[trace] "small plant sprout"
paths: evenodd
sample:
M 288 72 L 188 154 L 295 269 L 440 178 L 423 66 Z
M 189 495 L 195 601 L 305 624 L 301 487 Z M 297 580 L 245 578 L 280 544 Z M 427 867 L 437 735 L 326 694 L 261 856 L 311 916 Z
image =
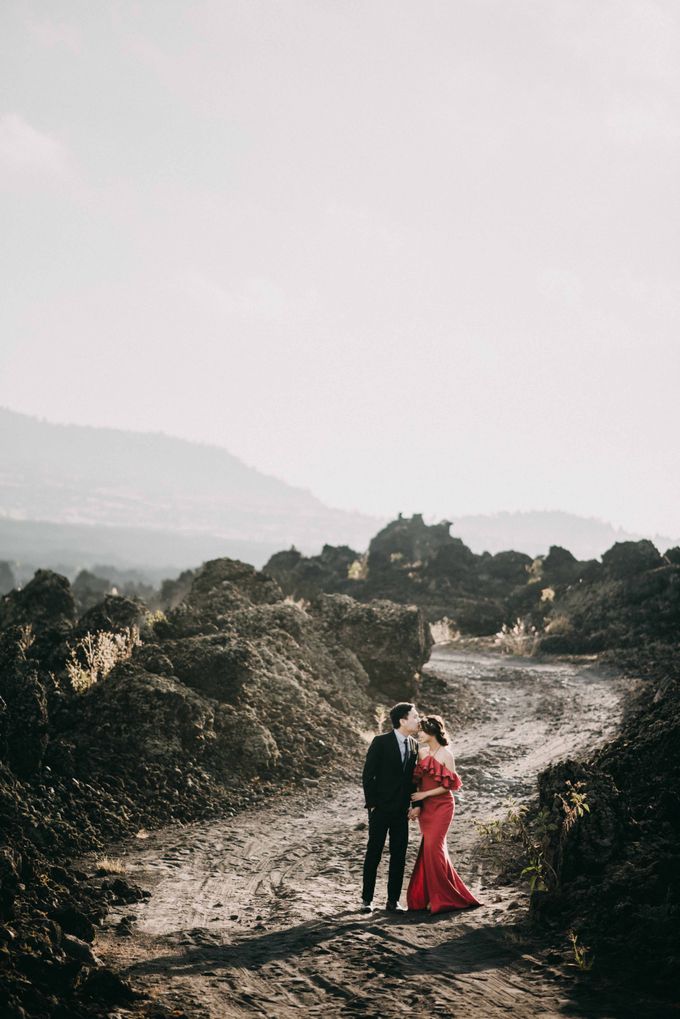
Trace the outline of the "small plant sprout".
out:
M 574 930 L 569 930 L 568 935 L 573 951 L 575 963 L 581 971 L 589 971 L 592 967 L 594 959 L 588 957 L 591 948 L 579 943 L 579 938 L 577 934 Z
M 557 794 L 563 810 L 562 832 L 565 837 L 577 821 L 586 813 L 590 813 L 590 806 L 587 801 L 587 794 L 584 789 L 585 783 L 581 782 L 572 783 L 569 779 L 566 783 L 565 793 Z

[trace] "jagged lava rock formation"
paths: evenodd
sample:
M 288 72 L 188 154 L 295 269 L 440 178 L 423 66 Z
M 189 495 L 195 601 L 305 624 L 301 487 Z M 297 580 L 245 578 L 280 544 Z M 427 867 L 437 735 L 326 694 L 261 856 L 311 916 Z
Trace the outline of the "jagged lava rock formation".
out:
M 532 914 L 537 920 L 561 931 L 575 930 L 594 962 L 593 976 L 630 987 L 634 996 L 677 1002 L 680 971 L 680 664 L 676 653 L 674 660 L 658 661 L 628 713 L 619 736 L 586 761 L 564 761 L 548 769 L 539 777 L 539 807 L 549 811 L 554 826 L 545 858 L 555 876 L 548 889 L 532 894 Z M 568 783 L 581 783 L 589 809 L 565 832 L 560 796 Z M 661 1007 L 645 1014 L 667 1014 Z
M 366 556 L 346 547 L 325 546 L 319 556 L 306 557 L 294 549 L 274 554 L 264 568 L 289 595 L 314 601 L 322 592 L 347 594 L 362 602 L 385 598 L 397 603 L 421 607 L 430 623 L 445 618 L 462 634 L 491 635 L 520 618 L 540 632 L 542 652 L 583 653 L 632 646 L 648 640 L 676 643 L 680 632 L 680 550 L 670 548 L 663 557 L 650 541 L 618 542 L 598 560 L 578 561 L 569 550 L 552 545 L 547 554 L 534 558 L 514 550 L 476 555 L 459 539 L 451 536 L 449 521 L 427 526 L 419 514 L 391 522 L 372 539 Z

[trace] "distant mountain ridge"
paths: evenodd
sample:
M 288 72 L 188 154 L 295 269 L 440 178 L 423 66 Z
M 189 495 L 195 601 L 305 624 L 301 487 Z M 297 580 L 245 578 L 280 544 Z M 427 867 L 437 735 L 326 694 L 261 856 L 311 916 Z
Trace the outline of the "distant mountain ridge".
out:
M 146 568 L 154 579 L 220 556 L 239 558 L 260 568 L 273 553 L 294 545 L 305 554 L 317 554 L 323 545 L 348 545 L 359 553 L 366 550 L 372 537 L 387 523 L 387 519 L 330 508 L 310 493 L 247 466 L 225 449 L 158 434 L 51 423 L 0 407 L 0 559 L 56 568 L 67 572 L 105 562 L 121 568 Z M 545 554 L 551 545 L 563 545 L 580 559 L 597 558 L 615 542 L 650 537 L 661 551 L 680 542 L 659 536 L 630 534 L 606 522 L 557 511 L 452 516 L 451 532 L 477 553 L 512 549 L 534 555 Z
M 188 536 L 206 535 L 227 547 L 230 542 L 262 545 L 270 549 L 290 546 L 318 550 L 325 541 L 365 546 L 382 522 L 379 518 L 327 507 L 310 493 L 251 468 L 224 449 L 158 434 L 50 423 L 0 407 L 0 511 L 6 522 L 30 521 L 67 527 L 61 534 L 69 545 L 69 527 L 141 529 Z

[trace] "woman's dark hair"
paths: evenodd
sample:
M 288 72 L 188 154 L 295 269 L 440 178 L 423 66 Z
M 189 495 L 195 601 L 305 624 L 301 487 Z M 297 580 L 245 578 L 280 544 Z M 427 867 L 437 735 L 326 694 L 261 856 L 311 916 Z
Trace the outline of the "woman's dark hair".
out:
M 395 729 L 399 728 L 402 719 L 408 716 L 409 712 L 416 706 L 413 703 L 401 702 L 392 707 L 389 713 L 392 725 Z
M 435 736 L 440 745 L 445 746 L 449 745 L 449 738 L 445 728 L 443 719 L 438 715 L 428 715 L 420 719 L 420 724 L 421 728 L 426 734 Z

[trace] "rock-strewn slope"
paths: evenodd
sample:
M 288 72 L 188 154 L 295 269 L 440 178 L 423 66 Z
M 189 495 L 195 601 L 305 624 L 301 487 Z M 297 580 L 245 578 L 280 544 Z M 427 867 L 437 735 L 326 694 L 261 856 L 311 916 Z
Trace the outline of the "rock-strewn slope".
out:
M 650 541 L 617 543 L 602 556 L 602 563 L 581 578 L 556 585 L 556 596 L 545 620 L 547 635 L 542 642 L 542 650 L 562 652 L 590 652 L 619 647 L 634 648 L 643 647 L 651 641 L 675 644 L 680 640 L 680 562 L 674 548 L 662 556 Z
M 186 598 L 165 615 L 150 615 L 139 601 L 108 596 L 79 619 L 67 580 L 42 570 L 24 590 L 10 592 L 0 603 L 0 924 L 0 1013 L 14 1019 L 26 1016 L 72 1017 L 107 1014 L 112 1005 L 130 1000 L 134 991 L 98 964 L 91 945 L 108 901 L 129 901 L 142 893 L 121 878 L 80 874 L 68 864 L 71 857 L 155 825 L 237 810 L 283 786 L 314 778 L 330 765 L 340 770 L 353 727 L 372 724 L 376 681 L 405 696 L 429 652 L 429 635 L 421 613 L 398 606 L 355 606 L 347 599 L 331 600 L 316 614 L 285 600 L 276 582 L 242 563 L 217 559 L 196 572 Z M 380 652 L 389 647 L 388 670 L 381 668 Z M 380 644 L 371 643 L 372 628 L 380 633 Z M 338 727 L 347 737 L 338 744 Z
M 643 987 L 647 995 L 657 993 L 661 999 L 676 1000 L 680 977 L 680 672 L 677 659 L 673 668 L 666 663 L 648 680 L 630 711 L 619 736 L 586 761 L 567 760 L 545 771 L 539 779 L 540 806 L 551 812 L 556 823 L 545 858 L 555 874 L 548 882 L 549 890 L 536 892 L 531 903 L 537 919 L 577 931 L 581 943 L 590 946 L 594 976 L 612 977 L 630 987 Z M 560 797 L 568 782 L 579 783 L 589 808 L 566 831 Z

